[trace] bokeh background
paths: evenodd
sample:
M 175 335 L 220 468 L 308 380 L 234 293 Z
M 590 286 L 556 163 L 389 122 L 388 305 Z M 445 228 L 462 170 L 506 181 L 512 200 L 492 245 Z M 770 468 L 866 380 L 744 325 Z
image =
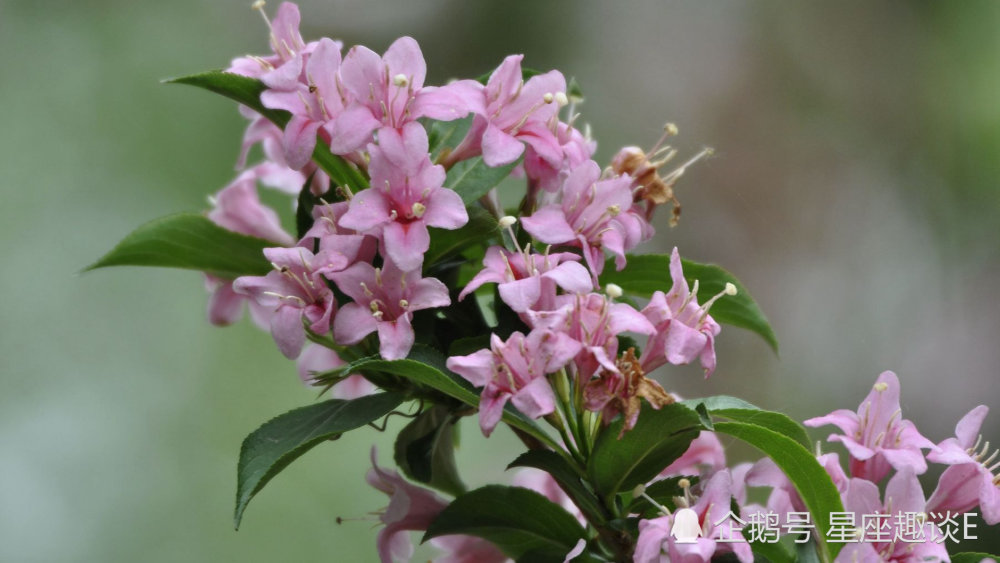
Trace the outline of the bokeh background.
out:
M 1000 2 L 550 1 L 427 1 L 302 1 L 306 39 L 329 35 L 382 50 L 398 35 L 412 35 L 422 44 L 433 82 L 482 74 L 511 52 L 525 52 L 527 65 L 577 76 L 588 98 L 582 109 L 599 142 L 603 162 L 622 144 L 651 145 L 668 119 L 680 125 L 682 155 L 713 145 L 717 156 L 695 168 L 678 184 L 685 215 L 677 229 L 662 228 L 650 251 L 679 246 L 685 257 L 723 264 L 741 278 L 769 316 L 783 346 L 778 358 L 754 335 L 730 327 L 719 338 L 720 370 L 706 383 L 697 368 L 673 370 L 662 377 L 667 388 L 691 396 L 727 393 L 803 418 L 857 405 L 881 370 L 894 369 L 902 376 L 904 413 L 935 441 L 950 436 L 957 418 L 980 402 L 1000 407 L 1000 305 Z M 236 458 L 241 438 L 269 417 L 315 400 L 265 335 L 246 323 L 220 330 L 206 324 L 202 281 L 196 273 L 137 269 L 76 273 L 137 225 L 163 214 L 204 209 L 206 196 L 230 180 L 244 122 L 229 102 L 187 87 L 160 85 L 160 79 L 226 65 L 232 56 L 266 51 L 266 28 L 247 0 L 153 2 L 0 0 L 0 174 L 3 197 L 0 215 L 0 561 L 372 560 L 375 524 L 370 513 L 387 501 L 362 483 L 371 443 L 381 444 L 381 461 L 389 462 L 389 441 L 368 429 L 312 451 L 273 481 L 254 501 L 239 532 L 231 528 Z M 467 424 L 459 462 L 473 484 L 501 478 L 517 447 L 505 431 L 486 442 Z M 992 416 L 986 432 L 1000 440 L 1000 416 Z

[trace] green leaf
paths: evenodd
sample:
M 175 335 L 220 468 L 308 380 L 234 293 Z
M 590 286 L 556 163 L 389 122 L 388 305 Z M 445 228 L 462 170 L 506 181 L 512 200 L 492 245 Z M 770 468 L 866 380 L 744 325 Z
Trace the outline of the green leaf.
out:
M 451 152 L 464 140 L 471 126 L 474 116 L 471 115 L 465 118 L 449 121 L 422 120 L 428 133 L 429 151 L 432 162 L 437 162 L 444 151 Z
M 264 107 L 260 100 L 260 95 L 268 89 L 264 83 L 256 79 L 236 74 L 216 70 L 167 80 L 165 82 L 195 86 L 227 97 L 250 108 L 259 113 L 280 127 L 284 127 L 290 118 L 290 113 L 283 110 L 277 110 Z
M 702 302 L 724 290 L 726 283 L 734 283 L 739 293 L 735 296 L 725 296 L 716 301 L 711 310 L 711 316 L 718 322 L 747 329 L 758 334 L 778 353 L 778 341 L 764 314 L 744 286 L 731 274 L 719 266 L 699 263 L 682 259 L 684 275 L 689 284 L 699 281 L 699 301 Z M 646 297 L 658 290 L 667 292 L 672 284 L 669 272 L 670 255 L 662 254 L 646 254 L 642 255 L 628 255 L 628 266 L 620 272 L 606 265 L 600 284 L 615 283 L 627 292 Z
M 784 544 L 776 542 L 771 543 L 767 542 L 749 542 L 755 558 L 755 562 L 764 561 L 769 561 L 772 563 L 796 563 L 796 558 Z
M 271 266 L 263 254 L 263 248 L 277 246 L 272 242 L 236 233 L 220 227 L 201 214 L 175 214 L 152 221 L 138 228 L 127 236 L 99 260 L 87 267 L 84 271 L 111 266 L 156 266 L 198 270 L 226 279 L 230 279 L 244 275 L 262 275 L 271 270 Z
M 682 404 L 676 403 L 663 406 L 659 411 L 644 404 L 635 427 L 625 433 L 622 438 L 618 439 L 624 419 L 620 418 L 602 431 L 597 440 L 588 463 L 587 473 L 598 495 L 605 499 L 618 492 L 629 490 L 640 484 L 648 482 L 672 462 L 682 455 L 701 428 L 699 417 L 693 410 Z
M 740 422 L 745 422 L 764 427 L 793 439 L 807 449 L 811 448 L 812 444 L 804 427 L 796 421 L 781 413 L 777 412 L 764 410 L 752 404 L 737 398 L 728 396 L 716 396 L 708 398 L 688 400 L 683 403 L 693 408 L 703 404 L 711 415 Z
M 349 401 L 334 399 L 290 411 L 267 422 L 244 439 L 239 456 L 236 504 L 234 520 L 237 528 L 247 505 L 253 496 L 265 486 L 267 482 L 296 459 L 321 442 L 338 437 L 345 432 L 362 426 L 385 415 L 394 409 L 404 400 L 405 396 L 397 393 L 380 393 Z
M 820 563 L 816 541 L 808 541 L 810 542 L 795 543 L 795 555 L 797 563 Z
M 409 477 L 416 481 L 454 495 L 461 495 L 466 489 L 459 476 L 454 457 L 454 430 L 458 417 L 452 414 L 447 405 L 435 405 L 420 414 L 399 432 L 395 442 L 395 460 L 398 467 Z
M 446 368 L 440 354 L 425 347 L 415 346 L 408 358 L 394 361 L 384 360 L 374 356 L 359 360 L 341 368 L 337 373 L 350 373 L 375 372 L 395 375 L 436 390 L 471 406 L 479 408 L 479 394 L 463 379 Z M 508 404 L 501 419 L 511 426 L 527 433 L 551 447 L 558 447 L 551 437 L 539 428 L 534 422 L 515 410 Z
M 525 81 L 529 80 L 532 77 L 538 75 L 543 73 L 538 70 L 526 67 L 522 67 L 522 80 Z M 479 76 L 476 80 L 484 85 L 486 85 L 494 70 L 492 70 Z
M 430 228 L 431 240 L 429 249 L 424 258 L 425 269 L 457 255 L 463 250 L 475 244 L 487 245 L 491 239 L 499 234 L 499 228 L 497 222 L 489 212 L 479 206 L 469 206 L 467 210 L 469 217 L 468 223 L 459 229 L 449 230 Z
M 537 449 L 525 452 L 516 459 L 509 465 L 508 469 L 515 467 L 529 467 L 541 470 L 550 474 L 587 518 L 591 522 L 599 525 L 606 521 L 607 517 L 606 511 L 598 499 L 585 483 L 580 472 L 572 466 L 568 460 L 553 451 Z
M 454 534 L 471 535 L 485 539 L 495 544 L 509 556 L 516 559 L 529 553 L 534 557 L 544 556 L 544 560 L 561 561 L 580 539 L 585 538 L 586 532 L 572 515 L 537 492 L 525 488 L 489 485 L 458 497 L 436 517 L 423 537 L 423 541 L 440 536 Z
M 448 171 L 444 185 L 458 193 L 466 205 L 472 204 L 478 200 L 507 177 L 519 161 L 496 167 L 488 167 L 480 156 L 470 159 L 458 162 Z
M 1000 562 L 1000 556 L 978 552 L 962 552 L 950 556 L 951 562 L 954 563 L 979 563 L 984 559 L 988 558 Z
M 315 220 L 312 214 L 314 207 L 322 204 L 321 198 L 312 193 L 311 187 L 316 172 L 312 172 L 300 190 L 297 200 L 295 214 L 297 239 L 302 239 L 306 233 L 314 224 Z M 311 248 L 315 253 L 317 248 Z M 328 197 L 335 194 L 328 194 Z
M 483 334 L 476 336 L 459 338 L 452 342 L 448 351 L 448 356 L 462 356 L 471 354 L 479 350 L 490 347 L 490 334 Z
M 810 451 L 793 439 L 767 428 L 746 422 L 715 422 L 716 432 L 730 435 L 750 444 L 769 456 L 791 481 L 811 514 L 816 527 L 816 535 L 821 544 L 819 548 L 821 561 L 831 562 L 843 546 L 835 543 L 827 544 L 825 540 L 830 527 L 829 513 L 844 511 L 839 494 L 831 479 Z
M 584 97 L 582 89 L 578 81 L 575 77 L 571 77 L 568 84 L 567 89 L 567 96 L 573 101 L 579 103 L 583 101 Z
M 282 129 L 291 117 L 288 111 L 270 109 L 263 106 L 260 100 L 260 94 L 268 88 L 257 79 L 221 71 L 210 71 L 202 73 L 168 80 L 165 82 L 196 86 L 222 95 L 240 103 L 259 113 Z M 328 146 L 322 139 L 318 139 L 312 158 L 331 178 L 338 185 L 346 185 L 355 191 L 367 188 L 369 184 L 364 175 L 354 166 L 342 158 L 331 153 Z

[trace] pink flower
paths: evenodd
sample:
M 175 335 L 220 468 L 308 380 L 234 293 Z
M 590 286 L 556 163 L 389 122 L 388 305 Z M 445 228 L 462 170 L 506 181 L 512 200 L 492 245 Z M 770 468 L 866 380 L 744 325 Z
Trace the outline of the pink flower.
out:
M 487 438 L 501 419 L 504 405 L 510 400 L 518 410 L 533 419 L 552 413 L 555 407 L 555 397 L 546 376 L 559 370 L 576 355 L 580 348 L 579 344 L 564 335 L 545 330 L 534 330 L 526 336 L 519 332 L 514 332 L 505 343 L 495 333 L 491 338 L 491 350 L 484 349 L 466 356 L 454 356 L 447 359 L 447 367 L 477 387 L 482 387 L 480 406 L 480 426 Z
M 898 471 L 908 467 L 913 469 L 916 474 L 922 474 L 927 468 L 921 449 L 935 448 L 934 444 L 920 434 L 911 421 L 902 419 L 899 403 L 900 391 L 899 380 L 893 372 L 887 371 L 880 375 L 872 390 L 860 406 L 857 413 L 842 409 L 825 416 L 809 419 L 804 422 L 807 426 L 817 427 L 833 423 L 845 434 L 828 436 L 828 441 L 838 441 L 844 444 L 851 456 L 850 467 L 852 475 L 875 482 L 881 481 L 889 471 L 890 466 Z
M 415 337 L 411 323 L 413 311 L 450 305 L 447 287 L 436 278 L 421 278 L 419 270 L 407 272 L 401 270 L 388 258 L 382 268 L 375 268 L 370 263 L 359 262 L 342 271 L 328 275 L 340 290 L 354 300 L 340 310 L 334 322 L 334 338 L 339 344 L 350 345 L 356 344 L 373 331 L 378 332 L 381 356 L 388 360 L 404 359 L 413 345 Z
M 412 543 L 406 531 L 425 531 L 437 515 L 449 504 L 433 492 L 409 483 L 394 471 L 383 469 L 377 465 L 376 451 L 373 446 L 371 453 L 372 467 L 365 478 L 368 484 L 390 497 L 389 505 L 379 514 L 380 520 L 386 525 L 377 536 L 377 549 L 382 563 L 391 563 L 395 561 L 409 561 L 413 553 Z
M 928 502 L 928 512 L 965 512 L 979 505 L 984 519 L 990 526 L 1000 522 L 1000 477 L 994 474 L 1000 463 L 994 463 L 998 457 L 995 451 L 991 455 L 988 442 L 982 444 L 981 428 L 989 409 L 983 404 L 973 409 L 960 420 L 956 427 L 955 437 L 946 439 L 937 446 L 939 450 L 930 452 L 927 457 L 930 461 L 952 465 L 942 473 L 937 487 Z
M 277 11 L 273 22 L 261 11 L 270 32 L 269 41 L 273 55 L 263 57 L 250 55 L 233 60 L 227 72 L 238 74 L 255 78 L 259 78 L 281 67 L 301 53 L 310 49 L 312 44 L 307 45 L 303 40 L 299 31 L 301 17 L 297 5 L 290 2 L 283 2 Z
M 533 183 L 529 190 L 536 188 L 549 192 L 556 192 L 565 180 L 568 171 L 591 159 L 596 149 L 596 143 L 569 124 L 553 120 L 552 134 L 558 144 L 559 150 L 555 155 L 544 153 L 535 150 L 532 143 L 528 143 L 524 159 L 524 169 L 527 176 Z
M 343 89 L 351 100 L 343 112 L 323 126 L 330 136 L 330 149 L 336 154 L 347 154 L 360 148 L 370 141 L 372 132 L 380 128 L 392 128 L 399 129 L 421 117 L 447 121 L 463 117 L 473 110 L 481 110 L 481 87 L 473 81 L 460 81 L 441 88 L 423 87 L 426 71 L 426 65 L 417 42 L 409 37 L 402 37 L 394 42 L 382 56 L 362 46 L 352 47 L 345 57 L 340 69 L 340 78 Z
M 731 501 L 735 488 L 730 471 L 725 469 L 714 474 L 705 485 L 701 496 L 691 508 L 697 516 L 697 523 L 701 528 L 701 537 L 690 543 L 678 542 L 672 534 L 675 516 L 680 511 L 654 519 L 640 520 L 638 537 L 633 560 L 637 563 L 681 562 L 686 563 L 708 563 L 715 554 L 733 552 L 741 563 L 749 563 L 753 561 L 752 549 L 737 529 L 733 527 L 731 537 L 727 526 L 732 523 L 730 512 Z M 720 538 L 731 538 L 734 543 L 716 541 Z
M 331 371 L 346 364 L 334 350 L 317 344 L 307 344 L 296 362 L 299 375 L 303 382 L 307 384 L 312 384 L 316 375 L 325 372 Z M 337 399 L 350 400 L 375 393 L 379 389 L 362 376 L 357 374 L 353 374 L 338 382 L 333 387 L 331 396 Z
M 444 555 L 433 558 L 433 563 L 503 563 L 511 561 L 501 550 L 492 543 L 479 537 L 464 535 L 447 535 L 431 538 L 430 544 L 444 551 Z
M 303 322 L 307 323 L 310 330 L 318 334 L 329 333 L 331 319 L 336 309 L 335 299 L 323 276 L 346 267 L 353 258 L 331 248 L 321 248 L 319 254 L 315 255 L 306 248 L 264 248 L 264 254 L 276 269 L 263 277 L 255 276 L 243 276 L 234 281 L 233 288 L 238 293 L 249 296 L 262 306 L 272 309 L 271 332 L 280 350 L 286 357 L 293 359 L 298 356 L 305 341 Z
M 899 470 L 889 481 L 886 487 L 884 501 L 880 500 L 879 488 L 875 483 L 861 478 L 851 478 L 843 495 L 845 511 L 853 514 L 859 533 L 864 533 L 861 541 L 846 544 L 835 561 L 844 563 L 858 561 L 914 562 L 923 561 L 948 561 L 949 557 L 944 545 L 935 539 L 942 537 L 940 530 L 933 524 L 928 522 L 915 527 L 906 535 L 907 523 L 904 514 L 923 514 L 925 510 L 924 496 L 920 484 L 911 466 Z M 864 529 L 863 524 L 866 517 L 871 520 L 872 516 L 881 516 L 882 530 Z M 896 539 L 895 531 L 904 531 L 905 537 Z
M 626 303 L 615 303 L 602 294 L 588 294 L 562 295 L 556 298 L 556 309 L 549 311 L 528 311 L 531 326 L 565 334 L 583 345 L 572 366 L 576 369 L 577 380 L 584 386 L 601 368 L 613 372 L 617 370 L 616 359 L 618 352 L 618 335 L 625 332 L 651 334 L 656 330 L 644 316 Z
M 560 104 L 559 99 L 565 99 L 566 83 L 561 73 L 554 71 L 532 77 L 526 83 L 522 77 L 521 61 L 524 55 L 512 55 L 507 57 L 491 75 L 481 95 L 481 105 L 467 137 L 454 153 L 453 158 L 468 158 L 480 151 L 486 164 L 492 167 L 508 164 L 518 159 L 524 151 L 524 143 L 529 143 L 540 154 L 545 155 L 551 160 L 558 160 L 561 156 L 559 142 L 546 124 L 557 114 Z
M 596 162 L 588 161 L 570 171 L 562 187 L 560 202 L 543 207 L 530 216 L 522 219 L 523 228 L 541 242 L 548 244 L 567 244 L 580 247 L 583 251 L 584 257 L 595 278 L 603 270 L 605 249 L 616 255 L 616 265 L 619 270 L 625 266 L 625 252 L 642 242 L 643 219 L 632 210 L 631 178 L 622 176 L 601 180 L 601 169 Z
M 208 218 L 221 227 L 234 232 L 269 240 L 281 245 L 293 245 L 295 240 L 281 227 L 279 217 L 274 211 L 260 202 L 256 184 L 262 175 L 273 172 L 272 168 L 263 164 L 242 173 L 231 183 L 210 199 L 214 207 L 208 214 Z M 206 288 L 212 293 L 208 305 L 208 318 L 211 323 L 218 326 L 228 325 L 238 321 L 243 315 L 243 305 L 247 297 L 234 292 L 231 281 L 206 274 Z M 268 322 L 268 310 L 255 306 L 251 300 L 251 312 L 255 321 L 266 326 Z
M 230 184 L 217 193 L 211 200 L 213 208 L 208 214 L 208 218 L 218 225 L 228 230 L 242 234 L 272 241 L 280 245 L 292 246 L 296 240 L 281 227 L 279 216 L 274 210 L 262 204 L 259 198 L 256 184 L 261 174 L 269 172 L 271 168 L 259 166 L 243 172 Z
M 657 329 L 648 341 L 643 358 L 643 369 L 649 372 L 668 362 L 675 365 L 683 365 L 699 358 L 707 378 L 714 372 L 716 365 L 714 339 L 722 329 L 708 313 L 710 306 L 725 294 L 735 295 L 735 287 L 730 286 L 723 292 L 711 298 L 703 305 L 699 305 L 697 299 L 698 283 L 691 291 L 683 274 L 679 253 L 675 247 L 671 256 L 670 271 L 673 284 L 667 295 L 657 290 L 642 313 Z
M 468 283 L 459 296 L 460 300 L 486 283 L 498 283 L 498 290 L 501 298 L 514 312 L 522 313 L 531 308 L 549 309 L 554 306 L 557 285 L 569 293 L 589 292 L 593 287 L 590 275 L 578 262 L 579 257 L 571 253 L 538 254 L 527 252 L 512 252 L 498 246 L 492 246 L 487 251 L 483 260 L 484 268 Z
M 684 454 L 672 463 L 658 475 L 664 477 L 688 475 L 712 474 L 726 466 L 725 453 L 721 443 L 715 433 L 710 431 L 701 431 L 698 437 L 693 440 Z
M 369 167 L 372 187 L 358 193 L 351 199 L 350 207 L 340 220 L 340 226 L 376 235 L 382 240 L 384 253 L 403 270 L 413 270 L 419 268 L 430 243 L 429 226 L 454 230 L 468 222 L 468 216 L 460 196 L 452 190 L 443 187 L 445 173 L 442 166 L 431 164 L 428 154 L 428 140 L 426 132 L 419 123 L 409 123 L 399 132 L 388 127 L 379 131 L 379 145 L 370 145 L 371 162 Z
M 291 118 L 285 127 L 282 141 L 285 157 L 290 167 L 300 169 L 309 162 L 316 144 L 316 136 L 321 126 L 340 115 L 347 101 L 338 88 L 338 71 L 341 64 L 341 43 L 325 38 L 320 40 L 310 54 L 300 54 L 280 68 L 262 77 L 262 81 L 270 87 L 261 96 L 261 103 L 267 108 L 284 110 L 291 113 Z

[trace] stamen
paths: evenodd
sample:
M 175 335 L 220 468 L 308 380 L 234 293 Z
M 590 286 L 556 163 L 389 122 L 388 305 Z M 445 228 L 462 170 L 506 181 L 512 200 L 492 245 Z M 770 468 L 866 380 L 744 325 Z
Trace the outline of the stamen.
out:
M 884 382 L 879 382 L 875 384 L 874 383 L 873 389 L 879 392 L 883 392 L 887 390 L 888 388 L 888 384 Z
M 621 297 L 623 293 L 623 289 L 618 285 L 613 283 L 608 283 L 605 288 L 605 292 L 610 298 L 615 299 Z
M 426 210 L 426 206 L 420 202 L 416 202 L 412 204 L 411 211 L 412 215 L 418 219 L 422 217 Z
M 970 448 L 965 451 L 970 455 L 977 451 L 982 440 L 982 434 L 978 435 L 977 439 L 974 445 Z
M 559 107 L 564 107 L 569 104 L 568 98 L 565 92 L 560 92 L 555 93 L 555 101 Z
M 986 441 L 983 446 L 981 452 L 976 455 L 975 457 L 976 461 L 980 461 L 986 454 L 989 450 L 990 442 Z
M 696 279 L 688 295 L 679 308 L 679 311 L 683 312 L 686 308 L 688 304 L 692 302 L 692 300 L 696 300 L 699 288 L 700 280 Z
M 698 322 L 703 322 L 707 316 L 710 308 L 720 298 L 724 296 L 735 296 L 739 292 L 734 284 L 727 282 L 723 291 L 720 292 L 714 296 L 702 305 L 703 313 Z
M 668 137 L 677 135 L 679 131 L 676 125 L 671 122 L 669 122 L 664 125 L 664 132 L 662 135 L 648 152 L 650 155 L 654 154 L 658 150 Z
M 1000 449 L 994 451 L 992 455 L 991 455 L 986 459 L 981 462 L 984 467 L 991 463 L 997 458 L 998 454 L 1000 454 Z
M 701 159 L 714 154 L 714 149 L 709 147 L 705 147 L 693 157 L 673 171 L 664 178 L 664 182 L 669 185 L 671 185 L 679 178 L 683 175 L 686 170 L 686 168 Z
M 272 26 L 270 21 L 264 9 L 266 2 L 263 0 L 257 0 L 251 5 L 251 9 L 259 12 L 263 18 L 269 30 L 271 30 Z
M 517 278 L 516 274 L 505 253 L 501 252 L 501 257 L 505 263 L 508 271 L 510 275 L 510 281 L 515 281 Z

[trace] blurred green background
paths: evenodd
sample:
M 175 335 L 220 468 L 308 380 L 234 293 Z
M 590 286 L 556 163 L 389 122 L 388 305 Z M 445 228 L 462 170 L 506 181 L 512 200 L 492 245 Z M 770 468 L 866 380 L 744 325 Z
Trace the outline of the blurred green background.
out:
M 903 411 L 935 442 L 949 436 L 958 417 L 980 402 L 998 407 L 1000 246 L 1000 2 L 603 2 L 303 1 L 306 39 L 329 35 L 382 50 L 398 35 L 413 35 L 423 46 L 432 83 L 488 71 L 510 52 L 525 52 L 527 66 L 576 75 L 587 95 L 583 120 L 592 124 L 604 162 L 623 144 L 651 145 L 668 119 L 680 125 L 679 145 L 690 154 L 709 143 L 717 156 L 691 170 L 678 186 L 685 212 L 679 228 L 662 228 L 650 252 L 678 246 L 686 257 L 723 264 L 740 277 L 769 315 L 783 345 L 778 359 L 752 334 L 726 328 L 719 340 L 720 369 L 705 383 L 696 367 L 664 373 L 664 386 L 687 396 L 728 393 L 804 418 L 856 406 L 880 371 L 894 368 L 903 380 Z M 373 440 L 389 463 L 388 441 L 370 429 L 314 450 L 272 482 L 252 504 L 238 533 L 231 528 L 236 458 L 241 439 L 267 418 L 314 400 L 266 335 L 247 324 L 215 330 L 204 320 L 205 293 L 195 273 L 136 269 L 76 273 L 138 224 L 168 213 L 204 209 L 206 196 L 230 180 L 244 122 L 232 104 L 191 88 L 160 85 L 162 78 L 226 66 L 232 56 L 266 51 L 266 29 L 246 0 L 149 2 L 0 0 L 0 167 L 4 197 L 0 210 L 0 320 L 0 561 L 372 560 L 376 525 L 370 513 L 387 502 L 362 482 Z M 460 463 L 473 485 L 500 478 L 517 448 L 507 432 L 482 441 L 473 422 L 465 427 Z M 985 432 L 1000 441 L 1000 416 L 993 415 Z

